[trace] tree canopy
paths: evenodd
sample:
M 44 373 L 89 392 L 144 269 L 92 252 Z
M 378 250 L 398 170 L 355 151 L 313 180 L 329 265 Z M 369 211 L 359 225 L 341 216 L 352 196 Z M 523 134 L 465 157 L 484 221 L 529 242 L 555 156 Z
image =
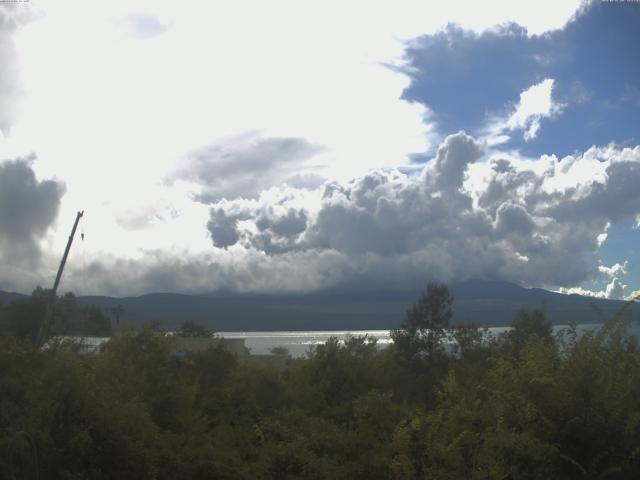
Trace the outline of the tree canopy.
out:
M 640 349 L 622 316 L 610 320 L 603 328 L 579 335 L 575 327 L 555 336 L 541 311 L 519 313 L 508 333 L 492 337 L 471 325 L 450 327 L 452 300 L 446 287 L 433 285 L 409 311 L 403 327 L 393 334 L 396 342 L 384 349 L 370 336 L 354 336 L 343 342 L 334 337 L 310 350 L 306 358 L 285 358 L 278 366 L 229 353 L 219 343 L 204 351 L 176 354 L 176 339 L 150 327 L 125 331 L 110 340 L 100 355 L 87 356 L 61 346 L 44 351 L 36 347 L 16 322 L 41 313 L 37 295 L 28 301 L 0 307 L 3 330 L 0 336 L 0 478 L 34 478 L 36 470 L 49 479 L 352 479 L 447 479 L 638 478 L 640 474 Z M 434 339 L 456 339 L 458 349 L 443 349 Z M 26 432 L 38 448 L 37 463 L 28 443 L 17 432 Z M 202 332 L 188 323 L 185 332 Z M 72 296 L 61 302 L 73 306 Z

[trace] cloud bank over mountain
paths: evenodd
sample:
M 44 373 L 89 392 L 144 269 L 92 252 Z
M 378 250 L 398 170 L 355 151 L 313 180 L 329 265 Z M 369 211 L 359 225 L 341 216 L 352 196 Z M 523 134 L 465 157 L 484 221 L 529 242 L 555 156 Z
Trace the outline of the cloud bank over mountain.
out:
M 430 280 L 459 281 L 475 277 L 507 280 L 525 285 L 571 287 L 590 279 L 606 280 L 611 286 L 600 296 L 623 298 L 621 278 L 626 272 L 626 265 L 605 266 L 598 262 L 597 252 L 611 224 L 640 214 L 640 148 L 595 147 L 582 154 L 559 159 L 549 155 L 533 161 L 499 154 L 488 159 L 484 145 L 461 131 L 444 139 L 436 154 L 419 173 L 405 174 L 395 169 L 377 170 L 344 183 L 328 182 L 314 190 L 280 186 L 262 192 L 258 198 L 223 199 L 210 204 L 207 227 L 213 249 L 205 255 L 151 252 L 136 260 L 93 263 L 88 269 L 97 289 L 118 293 L 118 285 L 99 283 L 119 272 L 136 272 L 118 274 L 128 289 L 137 284 L 137 291 L 310 291 L 335 288 L 348 290 L 385 288 L 404 289 Z

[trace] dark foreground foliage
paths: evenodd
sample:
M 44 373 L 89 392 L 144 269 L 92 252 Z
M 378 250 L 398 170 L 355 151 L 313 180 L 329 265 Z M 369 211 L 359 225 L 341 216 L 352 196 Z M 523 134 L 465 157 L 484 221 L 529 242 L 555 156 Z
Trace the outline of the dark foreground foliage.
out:
M 395 345 L 380 351 L 374 339 L 357 336 L 342 344 L 334 338 L 310 352 L 307 359 L 290 359 L 284 368 L 246 361 L 217 348 L 185 356 L 175 356 L 172 341 L 151 327 L 112 338 L 101 355 L 89 356 L 58 348 L 43 352 L 33 346 L 27 335 L 6 334 L 0 337 L 0 478 L 10 478 L 11 465 L 16 478 L 34 478 L 37 467 L 42 478 L 59 479 L 432 479 L 623 479 L 640 478 L 640 352 L 635 339 L 627 336 L 623 319 L 613 318 L 604 329 L 578 338 L 574 331 L 555 338 L 542 312 L 523 312 L 513 321 L 514 330 L 496 339 L 482 341 L 482 332 L 473 327 L 449 327 L 451 300 L 445 287 L 433 285 L 408 314 L 406 324 L 394 333 Z M 38 447 L 39 461 L 35 462 L 24 436 L 12 436 L 17 431 L 27 432 Z M 457 337 L 459 346 L 454 353 L 443 347 L 446 337 Z

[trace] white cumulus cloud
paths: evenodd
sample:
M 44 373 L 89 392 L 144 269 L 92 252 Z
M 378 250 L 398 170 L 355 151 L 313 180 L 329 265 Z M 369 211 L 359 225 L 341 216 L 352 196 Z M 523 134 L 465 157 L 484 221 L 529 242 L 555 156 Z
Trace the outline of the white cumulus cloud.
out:
M 563 105 L 554 101 L 552 94 L 555 79 L 547 78 L 531 86 L 520 93 L 519 101 L 513 108 L 512 112 L 505 117 L 492 119 L 486 129 L 486 141 L 491 145 L 497 145 L 508 141 L 513 132 L 521 131 L 525 142 L 536 138 L 543 119 L 552 117 L 561 113 Z

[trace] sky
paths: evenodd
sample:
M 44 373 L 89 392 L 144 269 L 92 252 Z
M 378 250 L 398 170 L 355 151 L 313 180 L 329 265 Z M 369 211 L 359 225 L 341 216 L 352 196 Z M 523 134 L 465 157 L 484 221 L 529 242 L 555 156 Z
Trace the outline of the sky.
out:
M 154 292 L 285 292 L 414 290 L 430 281 L 455 282 L 473 278 L 499 279 L 531 287 L 619 299 L 640 295 L 640 60 L 634 47 L 640 43 L 640 3 L 627 1 L 468 2 L 260 1 L 207 2 L 35 0 L 0 4 L 0 289 L 28 293 L 38 285 L 51 286 L 77 212 L 84 211 L 59 289 L 77 293 L 128 296 Z

